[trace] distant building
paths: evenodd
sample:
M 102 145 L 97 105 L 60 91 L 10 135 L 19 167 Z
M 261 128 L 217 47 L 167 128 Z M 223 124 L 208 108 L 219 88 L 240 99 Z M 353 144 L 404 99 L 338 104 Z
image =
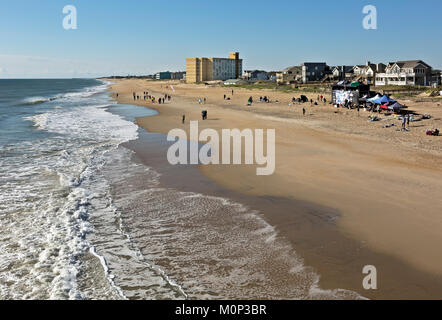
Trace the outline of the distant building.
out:
M 376 74 L 381 73 L 385 72 L 386 65 L 381 63 L 377 64 L 374 64 L 369 61 L 364 65 L 357 65 L 353 67 L 354 80 L 357 81 L 364 81 L 368 84 L 375 84 Z
M 314 63 L 306 62 L 301 64 L 302 76 L 302 82 L 305 83 L 315 81 L 321 81 L 326 75 L 330 73 L 330 69 L 325 62 L 323 63 Z
M 239 59 L 239 52 L 231 52 L 228 58 L 186 58 L 186 83 L 197 83 L 207 81 L 219 80 L 238 79 L 242 74 L 243 59 Z
M 268 72 L 269 81 L 271 81 L 276 82 L 277 78 L 277 73 L 279 72 L 274 71 L 270 71 L 272 72 Z
M 247 70 L 245 71 L 244 72 L 244 76 L 243 74 L 244 79 L 252 81 L 264 81 L 269 79 L 268 73 L 266 71 L 258 70 Z
M 351 79 L 354 75 L 354 66 L 337 66 L 331 68 L 332 72 L 332 76 L 334 80 L 342 80 Z
M 167 80 L 171 79 L 172 73 L 168 71 L 166 72 L 159 72 L 155 74 L 155 79 L 158 80 Z
M 299 66 L 293 66 L 285 69 L 280 72 L 276 72 L 276 82 L 280 84 L 289 84 L 293 83 L 302 82 L 302 68 Z
M 442 84 L 442 71 L 440 70 L 433 70 L 432 73 L 431 85 L 435 87 L 441 86 Z
M 387 65 L 384 73 L 380 73 L 376 75 L 376 86 L 393 85 L 413 85 L 428 86 L 431 84 L 432 74 L 432 67 L 427 64 L 421 60 L 412 60 L 408 61 L 404 61 L 392 62 Z
M 171 75 L 171 79 L 174 80 L 180 80 L 185 79 L 186 72 L 172 72 Z

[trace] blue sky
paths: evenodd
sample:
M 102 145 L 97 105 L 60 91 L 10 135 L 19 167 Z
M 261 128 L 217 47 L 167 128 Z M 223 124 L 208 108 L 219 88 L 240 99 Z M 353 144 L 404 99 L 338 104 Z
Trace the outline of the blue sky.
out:
M 363 64 L 368 60 L 375 63 L 411 59 L 422 59 L 435 68 L 442 68 L 442 26 L 441 20 L 442 1 L 438 0 L 342 0 L 338 1 L 322 0 L 312 1 L 280 0 L 276 1 L 260 0 L 226 0 L 220 1 L 204 0 L 107 0 L 16 0 L 0 2 L 0 78 L 57 77 L 92 77 L 104 75 L 148 74 L 163 70 L 185 70 L 185 58 L 195 56 L 227 56 L 230 51 L 239 51 L 244 59 L 244 69 L 254 69 L 277 70 L 306 61 L 324 61 L 331 65 L 345 65 Z M 366 30 L 362 28 L 363 15 L 362 10 L 365 5 L 375 5 L 378 12 L 378 30 Z M 63 30 L 62 23 L 64 17 L 62 10 L 65 5 L 74 5 L 78 11 L 78 30 Z

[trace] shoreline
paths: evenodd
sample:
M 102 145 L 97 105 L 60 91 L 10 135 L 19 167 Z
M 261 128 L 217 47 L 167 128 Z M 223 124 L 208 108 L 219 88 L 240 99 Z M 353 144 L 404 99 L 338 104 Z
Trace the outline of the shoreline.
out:
M 442 296 L 441 289 L 440 264 L 432 268 L 423 268 L 403 258 L 409 254 L 396 255 L 389 252 L 392 248 L 381 248 L 383 243 L 377 243 L 365 235 L 361 237 L 359 233 L 351 229 L 361 229 L 360 214 L 351 220 L 353 211 L 361 206 L 353 200 L 353 206 L 343 207 L 336 198 L 342 195 L 331 192 L 327 193 L 307 183 L 315 178 L 330 185 L 330 179 L 325 180 L 320 176 L 327 173 L 324 165 L 314 168 L 310 165 L 306 166 L 307 170 L 300 175 L 294 175 L 287 166 L 278 161 L 281 156 L 277 153 L 277 174 L 269 179 L 258 179 L 252 172 L 253 168 L 244 167 L 206 166 L 198 168 L 201 173 L 222 188 L 233 191 L 244 196 L 278 203 L 265 209 L 264 215 L 271 224 L 277 227 L 283 237 L 289 238 L 295 249 L 305 261 L 307 265 L 312 265 L 322 277 L 320 283 L 321 288 L 329 289 L 341 288 L 335 283 L 350 283 L 348 289 L 356 291 L 370 298 L 425 298 L 430 291 L 434 297 Z M 199 106 L 188 97 L 173 93 L 165 88 L 159 87 L 160 83 L 153 84 L 137 80 L 116 81 L 112 87 L 118 86 L 118 92 L 122 92 L 121 85 L 126 86 L 127 91 L 117 99 L 119 103 L 145 105 L 157 111 L 159 115 L 147 118 L 136 119 L 137 124 L 148 131 L 165 133 L 174 126 L 180 127 L 179 120 L 181 112 L 191 113 L 188 119 L 198 118 L 201 106 L 209 110 L 209 118 L 216 119 L 208 122 L 217 129 L 222 126 L 221 122 L 228 118 L 229 123 L 236 124 L 241 129 L 246 126 L 262 128 L 270 124 L 287 133 L 295 127 L 297 135 L 301 134 L 305 139 L 309 140 L 310 127 L 303 125 L 303 121 L 258 115 L 253 112 L 239 110 L 237 105 L 220 106 L 216 103 Z M 272 207 L 282 209 L 284 205 L 278 206 L 285 201 L 291 204 L 302 201 L 324 207 L 337 208 L 341 215 L 336 225 L 326 223 L 327 227 L 320 226 L 321 217 L 313 219 L 307 214 L 295 221 L 289 221 L 296 215 L 279 212 L 279 214 L 272 213 Z M 342 264 L 341 258 L 345 258 L 356 264 L 361 263 L 365 254 L 366 264 L 381 264 L 385 277 L 386 273 L 390 279 L 380 276 L 384 284 L 388 283 L 391 287 L 370 295 L 356 289 L 358 283 L 359 289 L 362 282 L 362 265 L 352 269 Z M 130 90 L 142 91 L 140 87 L 153 92 L 167 92 L 172 95 L 172 103 L 159 106 L 131 100 L 129 94 Z M 366 149 L 353 145 L 347 146 L 334 140 L 319 130 L 315 130 L 313 135 L 319 135 L 334 147 L 345 149 L 350 156 L 355 157 L 355 153 L 363 151 L 362 155 L 367 155 Z M 289 140 L 277 141 L 277 148 L 283 149 L 282 157 L 286 159 L 293 152 L 284 145 L 296 146 L 303 152 L 315 153 L 310 146 L 311 140 L 298 146 Z M 374 144 L 379 142 L 355 135 L 351 137 L 362 144 Z M 334 241 L 339 245 L 326 247 L 334 253 L 322 252 L 314 246 L 329 244 Z M 406 170 L 408 164 L 395 158 L 396 161 L 389 166 Z M 425 179 L 429 179 L 434 172 L 428 163 L 420 170 L 426 174 Z M 286 171 L 295 178 L 295 183 L 284 178 L 279 172 Z M 326 258 L 335 260 L 332 264 L 338 271 L 327 270 Z M 349 279 L 340 282 L 338 277 L 347 273 Z M 309 233 L 301 228 L 287 228 L 300 225 L 314 232 Z M 377 202 L 370 210 L 383 210 Z M 439 157 L 437 150 L 430 162 L 437 161 Z M 411 280 L 400 285 L 401 278 L 405 279 L 411 276 Z M 426 288 L 417 292 L 414 287 L 425 286 Z M 327 238 L 326 229 L 333 235 Z M 407 290 L 399 297 L 400 289 Z M 357 170 L 356 166 L 349 165 L 350 169 Z M 352 186 L 344 185 L 351 192 Z M 332 153 L 328 145 L 325 151 Z M 301 181 L 305 181 L 299 186 L 295 185 Z M 380 205 L 385 205 L 386 201 L 381 201 Z M 414 162 L 422 161 L 417 157 Z M 339 136 L 339 131 L 332 134 Z M 317 200 L 326 199 L 325 203 Z M 357 158 L 361 159 L 361 155 L 357 154 Z M 313 193 L 316 197 L 308 197 Z M 174 101 L 179 101 L 179 107 Z M 321 254 L 329 255 L 324 258 Z M 309 164 L 303 160 L 304 165 Z M 238 180 L 242 183 L 234 183 Z M 432 183 L 438 183 L 432 179 Z M 258 206 L 263 207 L 262 203 Z

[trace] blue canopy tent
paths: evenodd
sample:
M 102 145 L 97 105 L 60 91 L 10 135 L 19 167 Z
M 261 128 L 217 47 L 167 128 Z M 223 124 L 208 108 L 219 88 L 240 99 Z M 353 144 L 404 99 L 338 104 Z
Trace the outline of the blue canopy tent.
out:
M 378 93 L 376 96 L 371 98 L 367 99 L 368 102 L 373 102 L 374 104 L 374 100 L 377 100 L 381 98 L 381 97 Z
M 396 102 L 394 99 L 390 99 L 388 96 L 384 95 L 383 97 L 375 99 L 369 99 L 370 102 L 381 105 L 384 104 L 390 103 L 394 103 Z

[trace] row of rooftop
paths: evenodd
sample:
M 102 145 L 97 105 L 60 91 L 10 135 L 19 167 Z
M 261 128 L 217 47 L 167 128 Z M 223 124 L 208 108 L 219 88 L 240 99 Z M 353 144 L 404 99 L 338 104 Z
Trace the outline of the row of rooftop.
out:
M 325 63 L 304 63 L 299 66 L 290 67 L 276 73 L 275 80 L 279 83 L 289 84 L 294 83 L 323 82 L 341 80 L 357 81 L 376 86 L 395 85 L 425 86 L 440 85 L 442 74 L 440 70 L 433 70 L 431 66 L 421 60 L 410 60 L 406 61 L 389 62 L 388 64 L 379 63 L 375 64 L 368 61 L 365 65 L 345 66 L 329 66 Z M 247 73 L 247 76 L 253 76 L 254 72 Z
M 279 84 L 296 84 L 320 82 L 324 83 L 345 80 L 363 82 L 367 84 L 379 86 L 392 85 L 429 86 L 440 86 L 442 82 L 442 70 L 435 70 L 422 60 L 414 60 L 391 62 L 387 64 L 379 63 L 375 64 L 368 61 L 365 65 L 345 66 L 328 66 L 326 62 L 306 62 L 296 66 L 289 67 L 281 71 L 268 72 L 261 70 L 247 70 L 243 72 L 243 60 L 239 58 L 239 52 L 231 52 L 227 58 L 186 58 L 186 72 L 160 72 L 153 76 L 157 80 L 169 79 L 184 80 L 188 83 L 197 83 L 211 81 L 223 81 L 235 79 L 246 80 L 250 82 L 261 81 L 273 81 Z

